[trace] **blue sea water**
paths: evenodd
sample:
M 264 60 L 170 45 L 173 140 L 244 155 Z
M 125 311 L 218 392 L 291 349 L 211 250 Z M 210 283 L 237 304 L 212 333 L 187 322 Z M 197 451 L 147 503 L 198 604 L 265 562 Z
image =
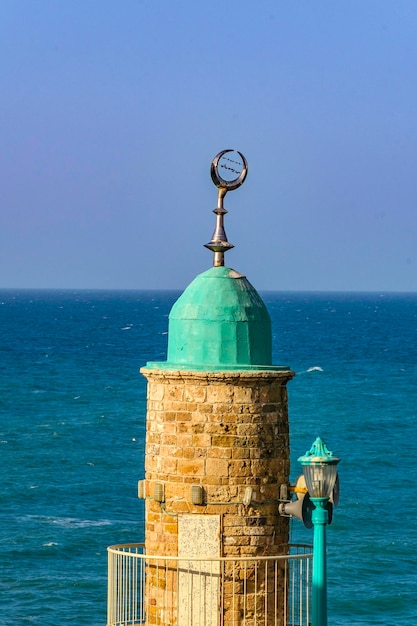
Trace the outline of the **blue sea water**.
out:
M 146 399 L 146 382 L 137 370 L 148 361 L 166 359 L 168 314 L 178 292 L 34 291 L 1 290 L 0 295 L 0 435 L 1 482 L 0 495 L 0 624 L 103 626 L 106 620 L 107 545 L 143 540 L 143 502 L 137 499 L 137 479 L 143 476 Z M 328 531 L 329 623 L 334 626 L 363 625 L 399 626 L 417 624 L 417 521 L 414 507 L 417 451 L 417 294 L 362 294 L 264 293 L 273 324 L 274 364 L 289 364 L 298 374 L 288 385 L 293 479 L 301 472 L 296 459 L 308 449 L 318 434 L 340 458 L 341 500 Z M 311 542 L 311 534 L 297 519 L 292 524 L 293 539 Z

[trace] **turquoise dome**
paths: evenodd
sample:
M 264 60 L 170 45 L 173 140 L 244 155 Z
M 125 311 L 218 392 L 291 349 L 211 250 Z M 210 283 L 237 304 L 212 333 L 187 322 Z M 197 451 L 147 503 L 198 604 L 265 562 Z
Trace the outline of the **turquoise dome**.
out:
M 246 277 L 232 269 L 224 267 L 213 267 L 195 278 L 173 306 L 169 317 L 168 356 L 164 368 L 172 368 L 206 370 L 239 369 L 279 369 L 272 366 L 272 344 L 270 316 L 262 299 Z

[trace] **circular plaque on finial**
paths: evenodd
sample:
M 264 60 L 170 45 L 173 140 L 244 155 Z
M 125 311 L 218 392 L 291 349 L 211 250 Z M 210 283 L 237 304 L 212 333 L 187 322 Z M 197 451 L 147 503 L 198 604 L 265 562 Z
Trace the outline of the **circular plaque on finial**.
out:
M 241 152 L 230 149 L 226 149 L 217 154 L 213 160 L 211 166 L 211 177 L 215 185 L 220 189 L 224 189 L 228 191 L 236 189 L 244 183 L 248 170 L 248 165 L 245 157 Z

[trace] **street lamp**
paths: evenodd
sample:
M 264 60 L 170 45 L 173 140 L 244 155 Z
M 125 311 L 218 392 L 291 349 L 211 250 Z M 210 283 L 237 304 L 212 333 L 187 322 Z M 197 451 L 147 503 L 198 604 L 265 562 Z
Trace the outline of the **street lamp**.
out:
M 337 465 L 340 460 L 329 451 L 322 439 L 318 436 L 309 451 L 298 459 L 302 466 L 307 488 L 311 501 L 315 507 L 312 512 L 312 520 L 314 527 L 313 560 L 312 601 L 312 626 L 327 626 L 327 585 L 326 562 L 326 526 L 329 522 L 327 506 L 335 486 L 337 475 Z

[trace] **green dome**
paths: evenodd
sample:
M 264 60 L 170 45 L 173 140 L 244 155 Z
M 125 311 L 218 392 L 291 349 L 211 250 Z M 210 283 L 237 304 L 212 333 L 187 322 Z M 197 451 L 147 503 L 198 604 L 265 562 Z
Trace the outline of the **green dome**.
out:
M 224 267 L 213 267 L 195 278 L 174 305 L 169 316 L 168 355 L 166 367 L 206 370 L 237 369 L 271 369 L 272 355 L 271 321 L 265 305 L 256 290 L 245 277 L 232 269 Z

